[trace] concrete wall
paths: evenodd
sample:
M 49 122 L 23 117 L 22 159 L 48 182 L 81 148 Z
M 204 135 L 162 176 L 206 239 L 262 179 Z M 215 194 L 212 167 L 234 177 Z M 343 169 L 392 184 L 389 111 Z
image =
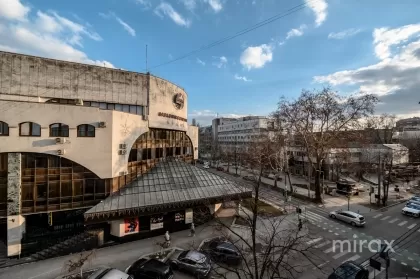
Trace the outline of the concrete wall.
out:
M 28 96 L 75 99 L 80 98 L 86 100 L 142 105 L 147 107 L 147 75 L 114 69 L 83 64 L 74 63 L 50 59 L 10 53 L 0 52 L 0 94 L 17 95 L 22 96 L 22 101 L 24 101 L 24 96 Z
M 193 151 L 194 159 L 198 159 L 198 136 L 199 130 L 197 126 L 192 126 L 188 125 L 187 135 L 190 139 L 192 143 L 193 147 Z

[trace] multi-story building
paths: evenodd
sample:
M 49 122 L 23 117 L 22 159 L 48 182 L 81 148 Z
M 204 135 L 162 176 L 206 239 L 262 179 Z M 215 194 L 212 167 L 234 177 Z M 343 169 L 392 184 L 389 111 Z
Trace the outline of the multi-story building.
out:
M 16 256 L 41 248 L 46 238 L 49 244 L 64 235 L 71 235 L 87 229 L 92 225 L 103 230 L 105 235 L 114 238 L 143 237 L 186 228 L 194 220 L 193 213 L 198 210 L 211 214 L 226 199 L 234 199 L 251 194 L 247 191 L 218 176 L 197 168 L 193 164 L 198 157 L 198 127 L 187 125 L 187 94 L 181 87 L 153 75 L 16 54 L 0 52 L 0 236 L 7 245 L 7 256 Z
M 413 118 L 402 119 L 396 122 L 396 127 L 395 131 L 393 135 L 393 142 L 400 142 L 404 144 L 410 145 L 410 142 L 420 140 L 420 117 L 411 117 Z
M 212 153 L 212 141 L 213 143 L 212 136 L 212 126 L 207 126 L 205 127 L 199 127 L 198 141 L 199 145 L 199 155 L 198 153 L 199 158 L 210 158 Z
M 267 135 L 274 130 L 274 120 L 266 117 L 258 116 L 248 116 L 221 122 L 217 127 L 217 143 L 219 147 L 221 152 L 230 152 L 236 149 L 240 150 L 245 146 L 251 142 L 255 142 L 263 135 Z

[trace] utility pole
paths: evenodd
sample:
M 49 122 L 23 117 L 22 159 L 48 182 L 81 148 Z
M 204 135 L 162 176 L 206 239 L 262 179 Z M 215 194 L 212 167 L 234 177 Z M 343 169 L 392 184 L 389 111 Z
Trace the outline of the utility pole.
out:
M 381 192 L 380 194 L 381 188 L 381 175 L 382 171 L 381 167 L 382 169 L 381 160 L 381 154 L 379 151 L 379 157 L 378 168 L 377 172 L 378 170 L 378 194 L 377 205 L 380 206 L 380 202 Z
M 148 47 L 146 43 L 146 72 L 148 72 Z

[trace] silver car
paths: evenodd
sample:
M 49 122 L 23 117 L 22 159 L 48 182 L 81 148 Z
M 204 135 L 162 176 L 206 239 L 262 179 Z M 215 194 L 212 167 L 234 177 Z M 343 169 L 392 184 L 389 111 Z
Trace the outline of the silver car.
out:
M 204 254 L 197 251 L 191 250 L 184 251 L 182 250 L 176 250 L 171 256 L 167 263 L 170 264 L 173 269 L 177 269 L 194 275 L 198 278 L 204 278 L 208 276 L 211 270 L 211 262 L 209 258 Z
M 361 215 L 357 213 L 351 211 L 347 211 L 337 210 L 339 211 L 334 211 L 330 212 L 329 216 L 333 219 L 337 219 L 348 223 L 352 225 L 353 226 L 364 226 L 366 222 L 364 216 Z

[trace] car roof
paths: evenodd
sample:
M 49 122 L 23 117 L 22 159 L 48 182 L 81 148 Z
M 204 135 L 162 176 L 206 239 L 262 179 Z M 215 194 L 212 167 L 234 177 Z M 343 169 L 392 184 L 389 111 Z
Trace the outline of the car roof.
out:
M 130 267 L 130 269 L 134 269 L 139 270 L 139 269 L 152 271 L 160 273 L 164 273 L 168 272 L 170 268 L 167 264 L 160 261 L 156 259 L 151 259 L 147 260 L 143 259 L 141 259 L 137 261 Z
M 357 213 L 352 211 L 341 211 L 341 212 L 350 214 L 351 215 L 357 217 L 363 217 L 363 215 Z
M 223 242 L 219 242 L 217 246 L 219 248 L 226 249 L 234 251 L 238 251 L 238 248 L 234 245 L 232 243 L 225 241 L 221 241 Z
M 88 279 L 126 279 L 130 276 L 129 275 L 117 269 L 111 268 L 102 268 L 104 269 L 100 269 L 88 277 Z
M 206 258 L 206 256 L 198 251 L 190 250 L 185 256 L 185 258 L 189 259 L 195 262 L 204 262 Z

